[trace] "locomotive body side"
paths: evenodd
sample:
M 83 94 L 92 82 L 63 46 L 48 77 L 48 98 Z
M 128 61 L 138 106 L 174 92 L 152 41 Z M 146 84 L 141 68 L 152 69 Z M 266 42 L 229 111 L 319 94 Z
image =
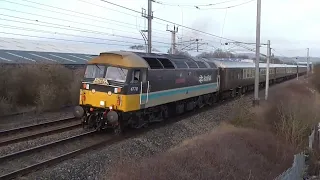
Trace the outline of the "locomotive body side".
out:
M 149 94 L 143 94 L 142 99 L 147 102 L 145 108 L 173 102 L 198 96 L 211 93 L 218 91 L 217 76 L 217 69 L 205 68 L 201 69 L 186 69 L 164 70 L 148 70 L 148 80 L 150 83 L 150 90 Z

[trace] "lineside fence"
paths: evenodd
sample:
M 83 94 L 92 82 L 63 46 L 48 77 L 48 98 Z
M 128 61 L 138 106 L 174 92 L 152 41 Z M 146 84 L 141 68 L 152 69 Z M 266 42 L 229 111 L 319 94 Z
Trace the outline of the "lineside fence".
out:
M 275 180 L 300 180 L 305 179 L 307 173 L 308 167 L 308 163 L 309 157 L 307 150 L 306 152 L 301 152 L 297 154 L 294 155 L 294 158 L 292 166 L 275 178 Z M 309 144 L 308 148 L 309 152 L 315 149 L 315 148 L 319 148 L 319 136 L 320 122 L 317 127 L 316 125 L 315 128 L 314 127 L 311 134 L 309 137 Z

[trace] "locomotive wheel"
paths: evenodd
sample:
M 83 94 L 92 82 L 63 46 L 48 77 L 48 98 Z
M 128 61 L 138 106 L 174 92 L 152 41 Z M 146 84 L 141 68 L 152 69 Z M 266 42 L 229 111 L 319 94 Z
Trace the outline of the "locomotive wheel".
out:
M 199 109 L 203 108 L 204 106 L 203 100 L 203 96 L 199 96 L 197 103 Z
M 163 120 L 167 120 L 169 116 L 169 112 L 167 106 L 163 106 L 165 107 L 162 107 L 162 111 L 161 112 Z
M 95 129 L 98 131 L 101 131 L 103 126 L 104 126 L 105 122 L 106 122 L 105 119 L 101 119 L 101 116 L 96 116 L 96 125 Z
M 114 134 L 114 135 L 119 136 L 123 134 L 124 130 L 124 126 L 122 122 L 120 121 L 117 126 L 115 126 L 113 130 Z
M 95 122 L 95 117 L 92 113 L 88 118 L 87 123 L 87 125 L 85 129 L 89 129 L 94 128 L 96 120 Z
M 122 129 L 119 124 L 118 126 L 114 128 L 114 133 L 117 137 L 118 136 L 122 134 Z
M 87 116 L 83 116 L 81 119 L 81 123 L 84 130 L 87 126 L 88 124 L 88 117 Z
M 231 97 L 233 98 L 236 97 L 236 90 L 234 88 L 231 93 Z

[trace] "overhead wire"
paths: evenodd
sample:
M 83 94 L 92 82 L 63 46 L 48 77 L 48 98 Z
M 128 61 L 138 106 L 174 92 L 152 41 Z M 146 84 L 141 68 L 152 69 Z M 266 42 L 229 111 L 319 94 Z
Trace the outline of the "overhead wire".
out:
M 215 8 L 208 8 L 202 9 L 198 8 L 196 9 L 203 10 L 215 10 L 213 9 L 217 10 L 220 9 L 220 10 L 233 8 L 238 7 L 243 5 L 248 4 L 254 1 L 257 1 L 255 0 L 252 0 L 248 1 L 235 5 L 225 7 Z
M 182 25 L 166 20 L 161 18 L 155 17 L 154 18 L 159 20 L 165 22 L 177 25 L 184 28 L 194 31 L 199 32 L 203 34 L 211 36 L 222 39 L 229 40 L 235 42 L 240 42 L 238 41 L 227 38 L 222 37 L 209 33 L 199 30 Z M 115 4 L 105 0 L 100 0 L 102 1 L 119 7 L 124 8 L 133 12 L 138 13 L 142 13 L 140 12 L 135 10 L 119 5 Z M 21 0 L 23 1 L 30 2 L 38 4 L 42 4 L 41 3 L 37 3 L 29 0 Z M 52 6 L 49 7 L 65 10 L 67 9 L 65 9 Z M 130 25 L 129 23 L 119 22 L 124 24 L 128 24 Z M 76 11 L 67 10 L 68 11 L 74 12 L 77 13 Z M 87 2 L 82 0 L 77 0 L 80 1 L 88 3 Z M 127 15 L 134 16 L 133 14 L 129 14 Z M 79 14 L 83 14 L 87 15 L 85 13 L 81 13 Z M 7 1 L 7 2 L 9 1 L 5 0 L 3 1 Z M 44 6 L 48 6 L 50 5 L 46 5 Z M 105 8 L 107 7 L 103 7 L 101 8 Z M 122 13 L 124 12 L 119 11 Z M 89 3 L 89 4 L 93 4 L 91 3 Z M 48 23 L 51 24 L 53 23 Z M 159 23 L 162 24 L 164 23 Z M 109 9 L 108 7 L 107 9 Z M 118 10 L 117 12 L 119 12 Z M 89 16 L 91 16 L 90 14 Z M 37 22 L 39 22 L 38 20 Z M 132 25 L 134 24 L 130 24 Z M 167 42 L 166 44 L 168 44 Z
M 44 25 L 36 24 L 38 23 L 49 24 L 54 26 L 45 26 L 46 27 L 52 27 L 61 29 L 61 27 L 64 27 L 64 29 L 73 30 L 77 30 L 77 31 L 90 33 L 97 34 L 113 36 L 118 37 L 132 39 L 139 40 L 143 40 L 142 38 L 138 38 L 126 36 L 118 35 L 112 33 L 108 33 L 104 32 L 91 30 L 80 28 L 64 25 L 53 23 L 45 22 L 37 20 L 35 20 L 24 18 L 13 16 L 1 14 L 0 15 L 18 19 L 21 19 L 34 22 L 38 22 L 36 23 L 28 23 L 27 22 L 4 19 L 0 18 L 0 20 L 16 22 L 21 23 L 32 25 L 35 25 L 42 26 Z M 156 43 L 167 44 L 171 44 L 169 43 L 157 41 L 153 41 Z
M 44 37 L 32 35 L 21 34 L 17 33 L 5 32 L 1 32 L 0 30 L 0 34 L 16 35 L 20 36 L 31 37 L 44 39 L 59 40 L 63 41 L 78 42 L 84 43 L 101 44 L 105 45 L 122 46 L 135 45 L 137 45 L 133 43 L 131 44 L 125 44 L 127 45 L 121 44 L 115 44 L 105 43 L 89 41 L 76 40 L 66 39 L 58 38 L 48 37 Z
M 120 13 L 132 16 L 136 16 L 135 15 L 126 13 L 121 11 L 116 11 L 118 10 L 111 9 L 107 7 L 98 5 L 91 2 L 89 2 L 82 0 L 77 0 L 88 4 L 92 4 L 91 5 L 106 9 L 112 10 Z M 125 7 L 126 6 L 120 6 L 127 10 L 131 10 L 133 12 L 137 13 L 142 14 L 142 11 L 139 11 Z M 101 1 L 108 3 L 112 3 L 110 4 L 115 5 L 117 4 L 108 1 L 102 0 Z M 159 24 L 166 25 L 166 24 L 158 22 L 155 22 Z M 139 18 L 146 19 L 142 17 L 141 17 Z
M 153 2 L 166 5 L 173 6 L 183 6 L 181 7 L 186 6 L 190 7 L 201 6 L 213 6 L 221 4 L 230 3 L 228 2 L 240 1 L 238 0 L 231 0 L 214 3 L 204 4 L 195 4 L 191 5 L 190 3 L 190 5 L 178 4 L 168 3 L 161 1 L 152 0 Z
M 167 20 L 157 17 L 153 16 L 154 19 L 158 19 L 158 20 L 172 24 L 174 24 L 180 27 L 181 27 L 192 30 L 198 32 L 208 35 L 218 38 L 231 41 L 234 42 L 239 42 L 241 41 L 237 41 L 232 39 L 226 38 L 216 35 L 206 32 L 196 29 L 182 25 L 171 21 Z M 106 0 L 100 0 L 102 1 L 109 4 L 126 9 L 133 12 L 140 13 L 140 12 L 130 8 L 120 5 L 116 4 Z M 82 1 L 84 0 L 80 0 L 78 1 Z M 251 0 L 253 1 L 255 0 Z
M 57 35 L 61 35 L 68 36 L 84 38 L 100 40 L 108 41 L 129 43 L 136 43 L 138 42 L 133 42 L 118 40 L 112 39 L 100 38 L 87 36 L 77 35 L 69 34 L 65 33 L 55 32 L 50 31 L 40 30 L 29 28 L 14 26 L 0 24 L 0 28 L 1 27 L 14 30 L 20 29 L 21 30 L 35 32 L 45 33 Z M 141 39 L 135 39 L 137 40 L 144 41 Z
M 92 15 L 80 12 L 70 10 L 54 6 L 44 4 L 27 0 L 22 0 L 20 1 L 24 1 L 51 8 L 57 9 L 74 13 L 86 16 L 88 16 L 96 18 L 105 20 L 106 21 L 96 20 L 93 21 L 97 21 L 104 22 L 108 21 L 112 21 L 116 23 L 119 23 L 136 27 L 136 25 L 134 24 L 128 23 L 106 18 Z M 55 13 L 62 14 L 74 17 L 78 17 L 86 19 L 93 20 L 93 19 L 85 17 L 83 17 L 75 15 L 62 12 L 52 11 L 54 10 L 45 9 L 38 7 L 33 6 L 19 3 L 10 1 L 8 0 L 1 0 L 8 3 L 9 3 L 23 6 L 37 9 L 38 10 L 42 10 L 51 12 Z M 156 33 L 162 34 L 166 34 L 160 30 L 155 29 Z M 116 24 L 119 26 L 121 26 L 125 27 L 132 28 L 132 27 L 120 25 Z M 5 8 L 4 8 L 2 9 L 7 9 Z M 135 16 L 136 18 L 138 17 L 136 16 Z M 90 4 L 92 4 L 91 2 Z M 133 14 L 132 16 L 134 16 Z
M 43 4 L 34 2 L 29 0 L 22 0 L 25 1 L 30 2 L 41 5 L 46 6 L 53 8 L 60 9 L 60 10 L 64 10 L 72 12 L 86 15 L 90 16 L 92 15 L 81 13 L 74 11 L 69 10 L 57 7 Z M 17 3 L 6 0 L 4 0 L 8 2 L 17 4 Z M 91 17 L 96 17 L 101 19 L 105 19 L 97 16 L 93 16 Z M 79 24 L 78 22 L 70 21 L 68 19 L 68 21 L 73 23 L 77 23 Z M 26 6 L 36 8 L 38 8 L 33 6 L 28 5 Z M 94 26 L 103 28 L 105 27 L 95 25 Z M 132 32 L 120 30 L 119 31 L 127 32 L 132 33 Z M 133 24 L 125 23 L 122 24 L 128 24 L 134 26 Z M 72 15 L 64 13 L 64 14 L 72 16 L 75 16 L 73 15 Z M 51 12 L 59 13 L 60 12 L 54 11 Z M 58 20 L 66 21 L 67 20 L 61 19 Z M 90 3 L 89 4 L 95 5 L 97 4 Z M 156 36 L 152 35 L 155 37 L 159 37 L 160 36 Z M 114 30 L 118 30 L 119 29 L 112 29 Z M 165 44 L 170 44 L 168 43 L 162 43 Z M 21 4 L 19 5 L 23 5 L 25 4 Z M 125 26 L 123 27 L 127 27 L 129 26 Z M 161 43 L 163 42 L 159 42 L 157 43 Z M 82 1 L 85 2 L 87 1 Z M 42 9 L 45 10 L 47 9 Z M 12 10 L 15 11 L 17 10 Z M 31 14 L 33 13 L 28 13 Z M 32 14 L 35 15 L 37 14 Z M 59 18 L 54 18 L 57 19 Z M 106 19 L 109 20 L 111 19 Z M 111 20 L 114 21 L 116 20 Z M 85 23 L 80 23 L 83 24 Z M 85 24 L 88 25 L 90 24 Z M 209 39 L 208 41 L 210 42 Z M 153 41 L 156 42 L 158 41 Z M 138 12 L 137 10 L 136 12 Z M 24 13 L 23 11 L 22 13 Z M 161 24 L 163 24 L 162 22 Z M 216 43 L 215 41 L 214 43 Z
M 63 21 L 73 23 L 82 25 L 86 25 L 94 27 L 108 29 L 112 30 L 116 30 L 117 29 L 109 28 L 111 27 L 102 26 L 91 24 L 79 22 L 66 19 L 64 19 L 48 16 L 37 14 L 26 12 L 14 10 L 12 9 L 0 8 L 0 9 L 10 11 L 16 12 L 24 14 L 32 15 L 41 17 L 42 18 L 47 18 L 55 20 Z M 130 31 L 118 30 L 118 28 L 117 31 L 127 32 L 131 33 Z M 124 27 L 129 27 L 127 26 L 126 26 Z

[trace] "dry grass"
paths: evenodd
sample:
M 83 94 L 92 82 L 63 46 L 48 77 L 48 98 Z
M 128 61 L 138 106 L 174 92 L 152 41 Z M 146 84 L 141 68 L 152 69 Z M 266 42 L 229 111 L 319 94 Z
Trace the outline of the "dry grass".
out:
M 314 72 L 312 76 L 311 81 L 313 85 L 318 92 L 320 92 L 320 64 L 316 64 L 315 66 L 314 64 L 314 70 L 313 70 Z
M 79 84 L 82 77 L 81 70 L 71 70 L 61 65 L 56 64 L 52 65 L 36 64 L 38 65 L 32 65 L 13 67 L 4 66 L 0 67 L 0 107 L 7 107 L 4 109 L 0 108 L 0 114 L 10 113 L 17 110 L 21 107 L 37 107 L 37 110 L 40 111 L 57 108 L 75 103 L 78 99 Z
M 209 134 L 198 137 L 166 153 L 150 159 L 145 159 L 139 162 L 120 164 L 109 178 L 114 180 L 131 179 L 129 180 L 152 179 L 162 180 L 187 179 L 208 179 L 212 180 L 231 179 L 243 180 L 254 179 L 272 179 L 288 167 L 292 162 L 293 151 L 281 143 L 277 141 L 271 133 L 266 133 L 251 129 L 237 128 L 230 126 L 224 126 Z
M 240 103 L 235 110 L 234 118 L 230 120 L 230 123 L 238 127 L 245 127 L 254 128 L 263 131 L 271 132 L 277 136 L 280 139 L 290 144 L 298 150 L 301 150 L 307 146 L 309 136 L 312 130 L 313 126 L 317 123 L 319 115 L 318 110 L 319 99 L 317 95 L 310 90 L 309 85 L 302 81 L 292 83 L 277 89 L 277 91 L 270 96 L 269 100 L 261 105 L 261 107 L 248 109 Z

